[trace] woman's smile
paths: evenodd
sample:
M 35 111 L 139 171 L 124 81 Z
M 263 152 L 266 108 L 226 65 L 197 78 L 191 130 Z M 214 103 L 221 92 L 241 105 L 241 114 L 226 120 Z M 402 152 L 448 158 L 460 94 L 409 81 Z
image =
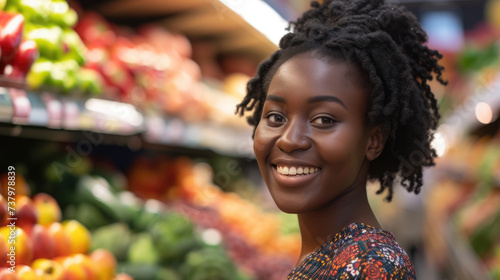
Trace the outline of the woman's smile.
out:
M 272 170 L 272 175 L 276 184 L 284 188 L 292 188 L 307 187 L 307 185 L 314 182 L 313 180 L 319 176 L 322 168 L 312 160 L 303 160 L 289 157 L 285 155 L 275 153 L 270 160 L 270 167 Z
M 319 176 L 321 172 L 321 168 L 308 165 L 288 165 L 280 164 L 278 165 L 270 165 L 273 171 L 273 175 L 274 179 L 278 185 L 287 188 L 291 188 L 304 187 L 315 179 Z

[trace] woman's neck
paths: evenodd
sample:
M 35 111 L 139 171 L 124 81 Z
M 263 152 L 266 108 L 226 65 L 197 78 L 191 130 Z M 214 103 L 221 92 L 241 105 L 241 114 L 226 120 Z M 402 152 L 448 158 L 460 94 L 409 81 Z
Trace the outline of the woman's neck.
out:
M 345 193 L 324 207 L 318 210 L 298 214 L 299 225 L 301 233 L 302 245 L 300 257 L 296 265 L 298 265 L 309 255 L 322 246 L 330 241 L 334 236 L 351 223 L 362 223 L 381 228 L 369 205 L 366 192 L 366 185 L 364 186 L 359 186 Z

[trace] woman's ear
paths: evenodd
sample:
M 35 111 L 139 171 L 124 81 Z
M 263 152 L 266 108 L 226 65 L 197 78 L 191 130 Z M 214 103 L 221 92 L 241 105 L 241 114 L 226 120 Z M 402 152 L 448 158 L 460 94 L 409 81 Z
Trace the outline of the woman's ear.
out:
M 366 158 L 370 161 L 371 161 L 377 158 L 382 152 L 384 148 L 388 134 L 389 130 L 382 125 L 377 125 L 373 127 L 369 130 L 370 135 L 368 139 L 366 153 Z

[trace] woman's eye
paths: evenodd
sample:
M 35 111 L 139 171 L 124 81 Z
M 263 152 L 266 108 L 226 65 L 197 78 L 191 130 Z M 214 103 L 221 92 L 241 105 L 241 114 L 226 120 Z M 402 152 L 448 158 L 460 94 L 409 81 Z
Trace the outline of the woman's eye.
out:
M 275 123 L 281 123 L 286 121 L 284 117 L 282 115 L 276 114 L 270 114 L 266 117 L 268 118 L 270 122 Z
M 323 125 L 332 124 L 336 122 L 334 118 L 323 116 L 322 117 L 318 117 L 313 120 L 312 123 L 317 124 Z

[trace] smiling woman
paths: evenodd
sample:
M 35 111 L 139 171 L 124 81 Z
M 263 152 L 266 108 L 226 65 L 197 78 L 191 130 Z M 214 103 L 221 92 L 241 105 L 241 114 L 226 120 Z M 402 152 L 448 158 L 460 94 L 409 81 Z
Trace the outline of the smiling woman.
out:
M 282 211 L 295 213 L 306 212 L 319 208 L 347 192 L 354 191 L 360 185 L 363 191 L 366 184 L 367 166 L 365 159 L 365 150 L 374 148 L 368 138 L 373 138 L 365 124 L 366 90 L 356 84 L 350 76 L 350 72 L 357 71 L 353 66 L 344 62 L 328 63 L 305 54 L 296 57 L 284 63 L 276 73 L 270 84 L 267 97 L 263 107 L 262 120 L 257 128 L 254 139 L 254 149 L 263 176 L 275 201 Z M 306 175 L 297 176 L 297 169 L 313 170 Z M 378 144 L 382 144 L 383 136 L 379 134 Z M 372 159 L 375 155 L 369 154 Z
M 254 110 L 248 122 L 254 126 L 254 150 L 261 173 L 276 204 L 284 212 L 298 214 L 302 240 L 302 251 L 296 267 L 287 279 L 416 279 L 415 271 L 407 255 L 389 232 L 382 230 L 369 205 L 366 192 L 367 180 L 378 181 L 380 185 L 379 194 L 387 191 L 386 200 L 391 201 L 396 176 L 400 177 L 401 185 L 411 192 L 419 193 L 422 183 L 422 167 L 433 165 L 436 153 L 430 146 L 439 117 L 436 101 L 427 82 L 437 77 L 438 81 L 445 84 L 441 77 L 442 67 L 437 64 L 442 55 L 425 47 L 427 37 L 414 16 L 402 7 L 387 4 L 382 0 L 326 0 L 321 3 L 313 2 L 310 10 L 291 25 L 292 31 L 281 39 L 279 50 L 260 66 L 258 73 L 247 85 L 247 94 L 237 109 L 240 114 Z M 420 151 L 418 160 L 411 156 Z M 408 161 L 413 164 L 408 171 Z

